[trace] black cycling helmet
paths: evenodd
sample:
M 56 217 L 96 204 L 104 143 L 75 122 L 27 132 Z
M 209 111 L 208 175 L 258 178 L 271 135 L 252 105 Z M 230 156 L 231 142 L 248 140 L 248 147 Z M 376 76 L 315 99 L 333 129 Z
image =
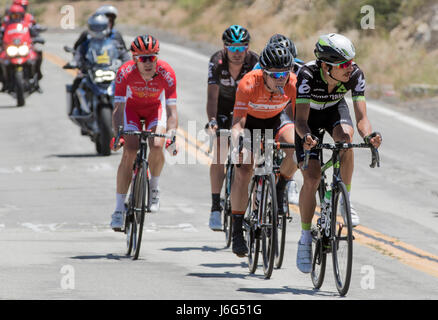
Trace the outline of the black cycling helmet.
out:
M 294 58 L 298 57 L 297 56 L 297 49 L 294 43 L 288 38 L 283 35 L 279 34 L 275 34 L 270 38 L 268 43 L 278 43 L 288 48 Z
M 110 32 L 109 19 L 105 15 L 101 14 L 93 14 L 88 20 L 88 27 L 89 33 L 92 37 L 100 39 L 102 39 L 109 35 L 111 31 Z
M 276 43 L 269 43 L 263 50 L 259 58 L 259 63 L 262 69 L 270 69 L 274 68 L 279 69 L 291 69 L 294 65 L 294 59 L 290 51 L 286 48 L 280 44 Z
M 224 31 L 223 36 L 222 34 L 222 39 L 224 43 L 229 45 L 234 44 L 243 44 L 247 45 L 249 43 L 250 39 L 250 35 L 247 29 L 239 25 L 232 25 Z

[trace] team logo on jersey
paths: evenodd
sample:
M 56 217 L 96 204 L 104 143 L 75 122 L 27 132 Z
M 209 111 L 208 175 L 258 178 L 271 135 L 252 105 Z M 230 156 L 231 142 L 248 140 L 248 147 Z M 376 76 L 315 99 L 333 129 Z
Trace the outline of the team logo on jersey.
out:
M 339 93 L 343 93 L 347 92 L 347 90 L 343 84 L 337 89 L 338 90 L 335 92 Z
M 307 83 L 309 81 L 306 79 L 304 79 L 298 89 L 298 92 L 301 94 L 307 94 L 309 93 L 311 88 L 310 87 Z
M 163 76 L 163 77 L 167 82 L 169 86 L 170 87 L 174 86 L 174 80 L 170 72 L 169 72 L 161 66 L 158 66 L 157 71 L 157 72 Z
M 362 74 L 361 74 L 358 79 L 357 82 L 357 86 L 356 84 L 355 91 L 358 92 L 363 92 L 365 90 L 366 82 Z

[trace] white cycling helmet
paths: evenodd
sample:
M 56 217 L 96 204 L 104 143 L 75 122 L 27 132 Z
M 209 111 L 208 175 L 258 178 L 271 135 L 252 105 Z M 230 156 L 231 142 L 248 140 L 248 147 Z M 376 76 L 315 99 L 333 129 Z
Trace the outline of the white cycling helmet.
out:
M 317 59 L 321 61 L 325 62 L 329 64 L 338 64 L 353 59 L 355 56 L 355 50 L 354 46 L 350 40 L 344 36 L 336 33 L 329 34 L 320 36 L 315 48 L 314 53 Z

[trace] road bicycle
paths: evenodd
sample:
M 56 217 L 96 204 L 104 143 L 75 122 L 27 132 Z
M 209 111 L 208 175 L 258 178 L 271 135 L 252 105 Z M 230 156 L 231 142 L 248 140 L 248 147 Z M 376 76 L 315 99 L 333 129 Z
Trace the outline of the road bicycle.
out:
M 276 255 L 280 252 L 277 239 L 278 235 L 278 225 L 279 221 L 278 216 L 276 185 L 276 181 L 273 169 L 273 148 L 294 148 L 294 144 L 280 143 L 267 139 L 266 148 L 270 150 L 265 150 L 264 136 L 261 140 L 262 149 L 260 153 L 254 156 L 255 169 L 250 183 L 248 201 L 247 207 L 244 218 L 243 227 L 248 249 L 248 265 L 250 273 L 254 273 L 257 270 L 259 253 L 261 252 L 263 261 L 263 267 L 265 278 L 268 279 L 272 276 Z
M 341 164 L 340 159 L 342 150 L 354 148 L 370 148 L 372 155 L 371 168 L 380 167 L 380 160 L 378 150 L 368 143 L 362 143 L 356 144 L 339 142 L 337 143 L 326 143 L 318 144 L 314 149 L 318 150 L 321 167 L 321 180 L 318 190 L 318 194 L 321 205 L 320 217 L 311 232 L 313 241 L 312 252 L 312 265 L 311 278 L 315 288 L 318 289 L 322 286 L 325 274 L 327 254 L 332 254 L 332 260 L 336 286 L 340 295 L 343 296 L 348 292 L 351 280 L 351 276 L 353 255 L 353 242 L 354 238 L 351 220 L 351 210 L 349 198 L 346 187 L 341 178 L 340 172 Z M 332 181 L 329 189 L 326 174 L 329 168 L 333 168 Z M 331 150 L 332 154 L 328 161 L 324 162 L 323 157 L 323 149 Z M 310 152 L 305 150 L 305 154 L 304 169 L 308 164 Z
M 126 233 L 126 239 L 127 249 L 126 253 L 129 257 L 132 253 L 132 259 L 137 260 L 139 256 L 142 238 L 145 217 L 145 213 L 150 211 L 150 194 L 149 181 L 150 177 L 149 170 L 149 166 L 147 158 L 148 146 L 148 138 L 152 138 L 156 137 L 173 139 L 175 142 L 175 137 L 171 137 L 165 134 L 161 134 L 150 131 L 123 131 L 123 127 L 120 126 L 115 142 L 116 146 L 121 137 L 129 135 L 134 136 L 138 136 L 140 146 L 133 167 L 132 180 L 130 185 L 130 189 L 125 206 L 124 224 L 122 228 L 115 231 L 120 231 Z M 142 128 L 145 121 L 142 121 Z
M 232 239 L 232 223 L 231 200 L 230 196 L 231 194 L 231 187 L 234 177 L 234 164 L 232 163 L 231 154 L 230 141 L 231 143 L 231 131 L 227 129 L 217 129 L 216 132 L 216 136 L 220 138 L 221 144 L 225 140 L 221 138 L 226 136 L 227 140 L 228 149 L 227 158 L 225 164 L 225 172 L 224 187 L 221 192 L 221 206 L 223 210 L 223 230 L 225 234 L 225 238 L 226 248 L 230 247 Z M 211 154 L 213 148 L 213 144 L 214 136 L 212 135 L 210 136 L 208 154 Z

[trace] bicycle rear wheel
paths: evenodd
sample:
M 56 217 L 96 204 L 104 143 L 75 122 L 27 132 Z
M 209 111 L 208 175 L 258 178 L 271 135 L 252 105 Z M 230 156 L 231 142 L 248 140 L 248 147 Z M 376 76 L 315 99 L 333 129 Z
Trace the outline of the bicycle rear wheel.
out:
M 353 247 L 353 233 L 352 228 L 350 203 L 347 190 L 343 182 L 339 182 L 337 185 L 337 190 L 334 195 L 332 219 L 332 233 L 334 236 L 332 242 L 332 250 L 333 266 L 336 285 L 339 293 L 342 297 L 347 293 L 350 285 L 352 265 Z M 340 217 L 337 223 L 334 223 L 338 213 Z M 343 210 L 344 214 L 341 214 L 341 209 Z
M 140 251 L 142 236 L 146 210 L 149 206 L 149 182 L 147 176 L 147 165 L 144 161 L 140 167 L 139 167 L 136 175 L 133 181 L 132 190 L 132 199 L 131 197 L 132 208 L 129 220 L 129 224 L 127 236 L 132 240 L 128 242 L 128 250 L 130 245 L 132 246 L 133 255 L 132 259 L 134 260 L 138 259 Z
M 287 188 L 285 191 L 283 203 L 284 210 L 284 215 L 278 215 L 278 219 L 277 230 L 279 244 L 278 245 L 278 250 L 276 250 L 275 259 L 275 266 L 277 269 L 281 268 L 284 256 L 285 244 L 286 236 L 287 222 L 287 218 L 289 215 L 288 195 Z
M 260 248 L 259 230 L 257 226 L 257 211 L 258 209 L 255 200 L 256 200 L 257 186 L 257 179 L 253 178 L 251 183 L 248 201 L 247 209 L 245 215 L 244 223 L 243 223 L 248 250 L 248 264 L 249 272 L 253 274 L 256 270 L 258 265 L 258 260 Z
M 223 224 L 225 235 L 226 248 L 230 247 L 232 238 L 232 224 L 231 201 L 230 197 L 231 191 L 231 185 L 234 178 L 234 166 L 231 164 L 227 164 L 227 167 L 225 179 L 224 195 Z
M 274 175 L 272 174 L 265 177 L 263 190 L 262 205 L 263 212 L 262 215 L 261 238 L 262 253 L 264 274 L 266 279 L 270 278 L 273 270 L 276 253 L 279 251 L 277 239 L 277 225 L 278 221 L 277 216 L 277 201 Z

